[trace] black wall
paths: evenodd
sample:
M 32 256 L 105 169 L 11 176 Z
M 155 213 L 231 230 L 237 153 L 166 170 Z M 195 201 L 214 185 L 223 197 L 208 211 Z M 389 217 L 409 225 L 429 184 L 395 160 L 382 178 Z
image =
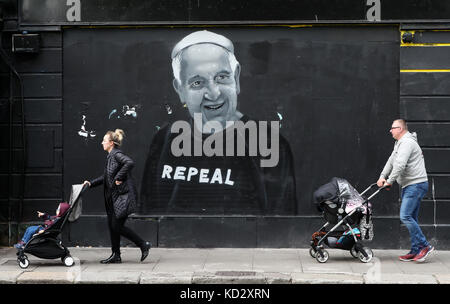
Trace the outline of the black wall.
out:
M 36 210 L 53 212 L 64 197 L 63 188 L 63 160 L 62 73 L 62 37 L 61 32 L 40 32 L 40 52 L 36 54 L 12 54 L 11 49 L 11 33 L 3 32 L 2 37 L 3 46 L 11 63 L 20 75 L 23 85 L 23 95 L 20 89 L 20 82 L 3 60 L 0 64 L 1 89 L 0 96 L 1 117 L 0 126 L 1 137 L 0 144 L 1 165 L 0 170 L 0 236 L 2 244 L 11 244 L 17 240 L 17 234 L 22 235 L 24 228 L 32 221 L 37 221 Z M 24 108 L 25 132 L 22 132 L 22 95 Z M 24 158 L 24 142 L 25 138 L 27 154 Z
M 293 152 L 297 185 L 298 213 L 291 216 L 270 216 L 260 217 L 249 214 L 226 216 L 219 214 L 210 216 L 166 214 L 141 214 L 130 223 L 159 246 L 277 247 L 306 246 L 309 236 L 323 223 L 312 202 L 312 192 L 334 176 L 344 177 L 361 190 L 377 178 L 393 144 L 387 131 L 392 120 L 398 116 L 399 36 L 396 27 L 385 26 L 361 27 L 255 27 L 209 28 L 228 37 L 235 43 L 236 55 L 242 66 L 239 107 L 242 112 L 262 120 L 279 120 L 278 113 L 283 116 L 281 132 L 290 143 Z M 40 151 L 31 161 L 40 167 L 39 174 L 27 174 L 25 196 L 22 206 L 22 226 L 35 219 L 35 210 L 39 208 L 51 211 L 59 200 L 68 198 L 71 185 L 101 174 L 105 157 L 100 145 L 101 138 L 108 129 L 123 128 L 128 135 L 123 148 L 137 163 L 133 174 L 139 182 L 149 143 L 158 126 L 173 119 L 186 119 L 186 114 L 172 88 L 169 55 L 175 42 L 196 28 L 111 28 L 65 29 L 61 32 L 42 33 L 43 46 L 52 43 L 50 47 L 43 47 L 39 55 L 22 55 L 22 62 L 31 61 L 32 65 L 22 63 L 36 80 L 30 81 L 27 90 L 25 111 L 31 115 L 34 106 L 42 112 L 40 124 L 29 126 L 28 151 Z M 87 245 L 109 245 L 101 190 L 92 190 L 84 198 L 82 219 L 70 226 L 67 236 L 72 244 Z M 380 195 L 375 211 L 381 229 L 398 229 L 398 207 L 396 190 Z M 138 119 L 123 120 L 109 115 L 114 108 L 119 109 L 124 104 L 139 104 Z M 79 135 L 82 115 L 86 115 L 86 130 L 95 130 L 96 137 L 86 138 Z M 388 242 L 379 240 L 379 246 L 398 247 L 398 240 Z M 169 116 L 165 107 L 168 103 L 174 112 Z
M 450 166 L 448 160 L 450 111 L 448 33 L 444 25 L 318 24 L 247 26 L 129 26 L 125 27 L 107 26 L 27 26 L 27 30 L 40 34 L 40 49 L 38 54 L 11 53 L 11 35 L 19 30 L 11 25 L 20 22 L 12 17 L 2 35 L 3 47 L 23 82 L 23 95 L 17 79 L 4 62 L 0 63 L 0 144 L 0 245 L 14 244 L 26 227 L 37 220 L 36 210 L 54 212 L 59 201 L 69 199 L 70 185 L 102 174 L 105 157 L 99 142 L 107 129 L 123 128 L 127 134 L 123 148 L 137 163 L 133 172 L 139 187 L 146 155 L 153 135 L 164 122 L 188 118 L 171 85 L 170 52 L 174 44 L 185 35 L 198 29 L 206 29 L 225 35 L 234 42 L 238 59 L 242 66 L 239 110 L 261 120 L 279 120 L 278 112 L 283 116 L 281 132 L 289 142 L 293 151 L 297 194 L 297 213 L 289 216 L 240 214 L 235 215 L 163 214 L 140 213 L 127 222 L 145 238 L 162 247 L 307 247 L 310 235 L 324 223 L 312 203 L 312 192 L 334 176 L 346 177 L 359 191 L 376 180 L 394 144 L 388 131 L 392 120 L 400 116 L 407 120 L 411 131 L 416 131 L 424 152 L 431 188 L 423 203 L 419 219 L 427 237 L 442 249 L 449 248 L 448 238 L 450 218 L 448 214 Z M 69 224 L 63 235 L 69 245 L 110 246 L 101 189 L 93 189 L 84 196 L 83 214 L 77 222 Z M 409 248 L 409 236 L 399 220 L 398 187 L 373 199 L 375 218 L 375 237 L 372 248 Z M 140 104 L 137 119 L 117 119 L 109 113 L 125 104 Z M 86 115 L 86 130 L 95 130 L 95 137 L 82 137 L 78 133 L 82 124 L 82 115 Z M 402 43 L 401 36 L 405 30 L 414 33 L 413 43 Z M 26 156 L 24 158 L 21 117 L 22 111 L 25 119 Z M 172 114 L 168 114 L 166 104 L 172 108 Z
M 417 26 L 403 27 L 403 33 L 412 33 L 415 37 L 411 43 L 402 43 L 400 50 L 400 110 L 401 116 L 407 119 L 410 128 L 418 133 L 418 138 L 424 153 L 429 180 L 430 189 L 421 207 L 421 214 L 419 219 L 428 236 L 441 247 L 448 248 L 449 244 L 450 230 L 448 226 L 449 220 L 450 194 L 449 190 L 450 178 L 450 152 L 449 147 L 450 123 L 450 77 L 449 73 L 450 63 L 448 48 L 450 36 L 448 31 L 440 30 L 427 30 Z

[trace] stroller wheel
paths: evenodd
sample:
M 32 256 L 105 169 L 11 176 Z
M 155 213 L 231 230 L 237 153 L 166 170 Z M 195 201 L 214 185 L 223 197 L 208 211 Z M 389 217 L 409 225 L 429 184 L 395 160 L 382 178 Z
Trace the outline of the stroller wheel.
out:
M 29 264 L 29 261 L 26 255 L 25 255 L 21 257 L 20 258 L 19 256 L 17 260 L 20 268 L 24 269 L 28 268 Z
M 355 245 L 350 249 L 350 252 L 352 256 L 352 257 L 357 258 L 359 258 L 359 255 Z
M 316 255 L 316 259 L 319 263 L 323 263 L 327 262 L 327 261 L 329 257 L 329 255 L 327 251 L 325 250 L 317 250 Z
M 71 256 L 67 256 L 63 258 L 61 258 L 63 263 L 64 263 L 65 266 L 69 267 L 73 266 L 74 262 L 73 258 Z
M 363 247 L 361 251 L 357 254 L 359 254 L 359 258 L 361 262 L 366 263 L 370 262 L 371 261 L 373 257 L 373 253 L 371 249 L 367 247 Z M 364 255 L 365 252 L 367 256 Z
M 312 258 L 316 258 L 316 254 L 317 250 L 315 250 L 312 246 L 309 250 L 309 253 Z

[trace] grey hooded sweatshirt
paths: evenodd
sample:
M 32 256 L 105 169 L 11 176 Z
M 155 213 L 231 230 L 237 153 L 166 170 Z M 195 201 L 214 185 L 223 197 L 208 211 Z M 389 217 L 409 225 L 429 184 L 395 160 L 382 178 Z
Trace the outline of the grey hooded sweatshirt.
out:
M 382 171 L 380 178 L 383 178 L 387 179 L 387 183 L 391 184 L 395 181 L 403 188 L 410 185 L 428 181 L 423 154 L 417 140 L 417 136 L 415 132 L 411 133 L 407 132 L 398 140 L 395 143 L 393 151 Z

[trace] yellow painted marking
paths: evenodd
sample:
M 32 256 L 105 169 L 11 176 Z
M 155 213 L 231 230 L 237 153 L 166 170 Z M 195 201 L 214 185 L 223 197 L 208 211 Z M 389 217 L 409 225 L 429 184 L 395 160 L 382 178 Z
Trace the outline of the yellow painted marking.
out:
M 426 73 L 443 72 L 450 72 L 450 69 L 401 69 L 400 72 L 405 73 L 412 73 L 421 72 Z
M 446 47 L 450 46 L 450 43 L 404 43 L 401 38 L 404 33 L 411 33 L 414 37 L 417 31 L 418 32 L 426 32 L 427 30 L 413 30 L 409 31 L 400 31 L 400 42 L 401 42 L 400 46 L 403 47 Z M 428 30 L 431 31 L 450 31 L 450 30 Z
M 450 43 L 403 43 L 402 41 L 401 46 L 402 47 L 444 47 L 442 46 L 446 47 L 450 46 Z

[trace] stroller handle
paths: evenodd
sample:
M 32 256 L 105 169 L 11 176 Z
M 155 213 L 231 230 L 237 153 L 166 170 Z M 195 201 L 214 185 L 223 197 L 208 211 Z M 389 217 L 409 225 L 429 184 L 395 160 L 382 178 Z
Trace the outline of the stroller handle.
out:
M 84 184 L 81 190 L 80 195 L 84 193 L 88 188 L 89 190 L 89 185 L 88 184 Z
M 382 185 L 384 186 L 380 187 L 367 198 L 367 202 L 368 201 L 378 194 L 381 191 L 387 188 L 390 188 L 390 185 Z M 375 186 L 377 186 L 377 183 L 373 183 L 366 189 L 361 193 L 359 194 L 362 195 L 363 195 Z

